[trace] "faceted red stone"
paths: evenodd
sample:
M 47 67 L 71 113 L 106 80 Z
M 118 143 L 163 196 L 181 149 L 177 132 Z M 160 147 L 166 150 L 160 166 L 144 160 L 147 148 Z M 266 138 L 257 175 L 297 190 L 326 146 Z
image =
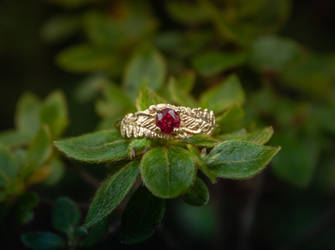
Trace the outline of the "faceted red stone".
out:
M 166 133 L 169 134 L 173 133 L 174 129 L 175 128 L 179 128 L 180 126 L 180 118 L 178 114 L 172 109 L 168 108 L 165 108 L 158 112 L 156 116 L 156 124 L 160 129 L 162 133 Z

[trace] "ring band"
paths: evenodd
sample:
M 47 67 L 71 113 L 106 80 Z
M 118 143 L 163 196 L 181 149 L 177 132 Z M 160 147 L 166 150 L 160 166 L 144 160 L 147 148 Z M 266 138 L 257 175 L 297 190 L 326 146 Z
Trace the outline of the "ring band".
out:
M 198 134 L 211 135 L 215 127 L 215 116 L 213 112 L 206 109 L 202 110 L 201 108 L 192 108 L 180 106 L 176 106 L 169 104 L 158 104 L 156 105 L 151 105 L 147 110 L 127 114 L 121 121 L 121 126 L 120 128 L 122 136 L 130 138 L 144 137 L 153 138 L 173 139 L 180 138 L 188 138 L 194 135 Z

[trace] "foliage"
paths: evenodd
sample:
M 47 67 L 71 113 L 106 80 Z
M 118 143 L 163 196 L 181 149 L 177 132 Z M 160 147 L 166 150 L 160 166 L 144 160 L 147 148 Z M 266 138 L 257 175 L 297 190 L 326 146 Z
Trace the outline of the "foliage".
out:
M 334 56 L 320 53 L 307 48 L 280 32 L 290 16 L 291 0 L 206 1 L 164 1 L 158 4 L 143 0 L 114 2 L 82 0 L 52 0 L 47 1 L 63 8 L 46 22 L 41 32 L 47 42 L 62 47 L 54 62 L 65 72 L 78 75 L 78 87 L 71 90 L 77 101 L 88 106 L 94 106 L 98 119 L 95 130 L 82 135 L 65 133 L 71 120 L 63 91 L 55 91 L 43 100 L 28 92 L 18 100 L 15 115 L 15 129 L 0 132 L 0 202 L 6 205 L 6 211 L 13 207 L 19 224 L 26 224 L 34 219 L 34 210 L 40 202 L 40 192 L 35 192 L 34 187 L 57 188 L 70 167 L 84 172 L 85 180 L 97 177 L 105 180 L 98 186 L 88 210 L 79 208 L 76 201 L 61 196 L 53 203 L 51 222 L 54 231 L 35 231 L 23 233 L 21 239 L 24 246 L 35 249 L 47 249 L 91 247 L 99 243 L 115 221 L 113 215 L 121 212 L 120 241 L 126 244 L 134 244 L 149 239 L 164 219 L 166 202 L 179 197 L 185 204 L 177 205 L 179 219 L 194 238 L 206 237 L 215 224 L 211 200 L 213 184 L 224 179 L 240 180 L 237 185 L 262 173 L 272 160 L 272 165 L 266 173 L 289 186 L 304 188 L 312 184 L 316 175 L 334 176 L 330 167 L 317 171 L 319 162 L 331 167 L 335 161 L 331 149 L 334 145 L 335 120 Z M 197 135 L 187 139 L 170 141 L 144 138 L 130 139 L 122 137 L 119 131 L 119 121 L 127 113 L 145 109 L 158 102 L 205 108 L 215 111 L 217 126 L 212 136 Z M 161 6 L 158 14 L 156 4 Z

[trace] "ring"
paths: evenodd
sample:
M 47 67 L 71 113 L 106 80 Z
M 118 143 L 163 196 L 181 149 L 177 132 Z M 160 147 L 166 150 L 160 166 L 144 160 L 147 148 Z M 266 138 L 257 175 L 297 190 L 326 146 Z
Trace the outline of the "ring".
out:
M 183 107 L 184 106 L 176 106 L 169 104 L 158 104 L 156 105 L 152 105 L 146 110 L 128 114 L 122 119 L 120 128 L 122 136 L 130 138 L 132 137 L 136 138 L 141 137 L 169 139 L 181 138 L 181 139 L 190 137 L 198 134 L 211 135 L 215 127 L 215 114 L 207 109 Z

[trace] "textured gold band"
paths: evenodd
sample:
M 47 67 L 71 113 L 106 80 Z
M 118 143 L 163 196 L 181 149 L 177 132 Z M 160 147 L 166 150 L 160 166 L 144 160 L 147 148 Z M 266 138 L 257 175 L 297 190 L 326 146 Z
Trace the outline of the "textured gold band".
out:
M 147 110 L 127 114 L 122 120 L 120 129 L 123 137 L 135 137 L 162 138 L 166 139 L 187 138 L 197 134 L 201 134 L 210 135 L 213 131 L 215 127 L 215 116 L 213 112 L 206 109 L 202 110 L 201 108 L 192 108 L 180 106 L 176 106 L 169 104 L 159 104 L 150 106 Z M 169 108 L 176 112 L 180 118 L 180 124 L 179 128 L 174 128 L 173 133 L 169 134 L 161 132 L 160 128 L 156 124 L 156 116 L 161 110 Z

